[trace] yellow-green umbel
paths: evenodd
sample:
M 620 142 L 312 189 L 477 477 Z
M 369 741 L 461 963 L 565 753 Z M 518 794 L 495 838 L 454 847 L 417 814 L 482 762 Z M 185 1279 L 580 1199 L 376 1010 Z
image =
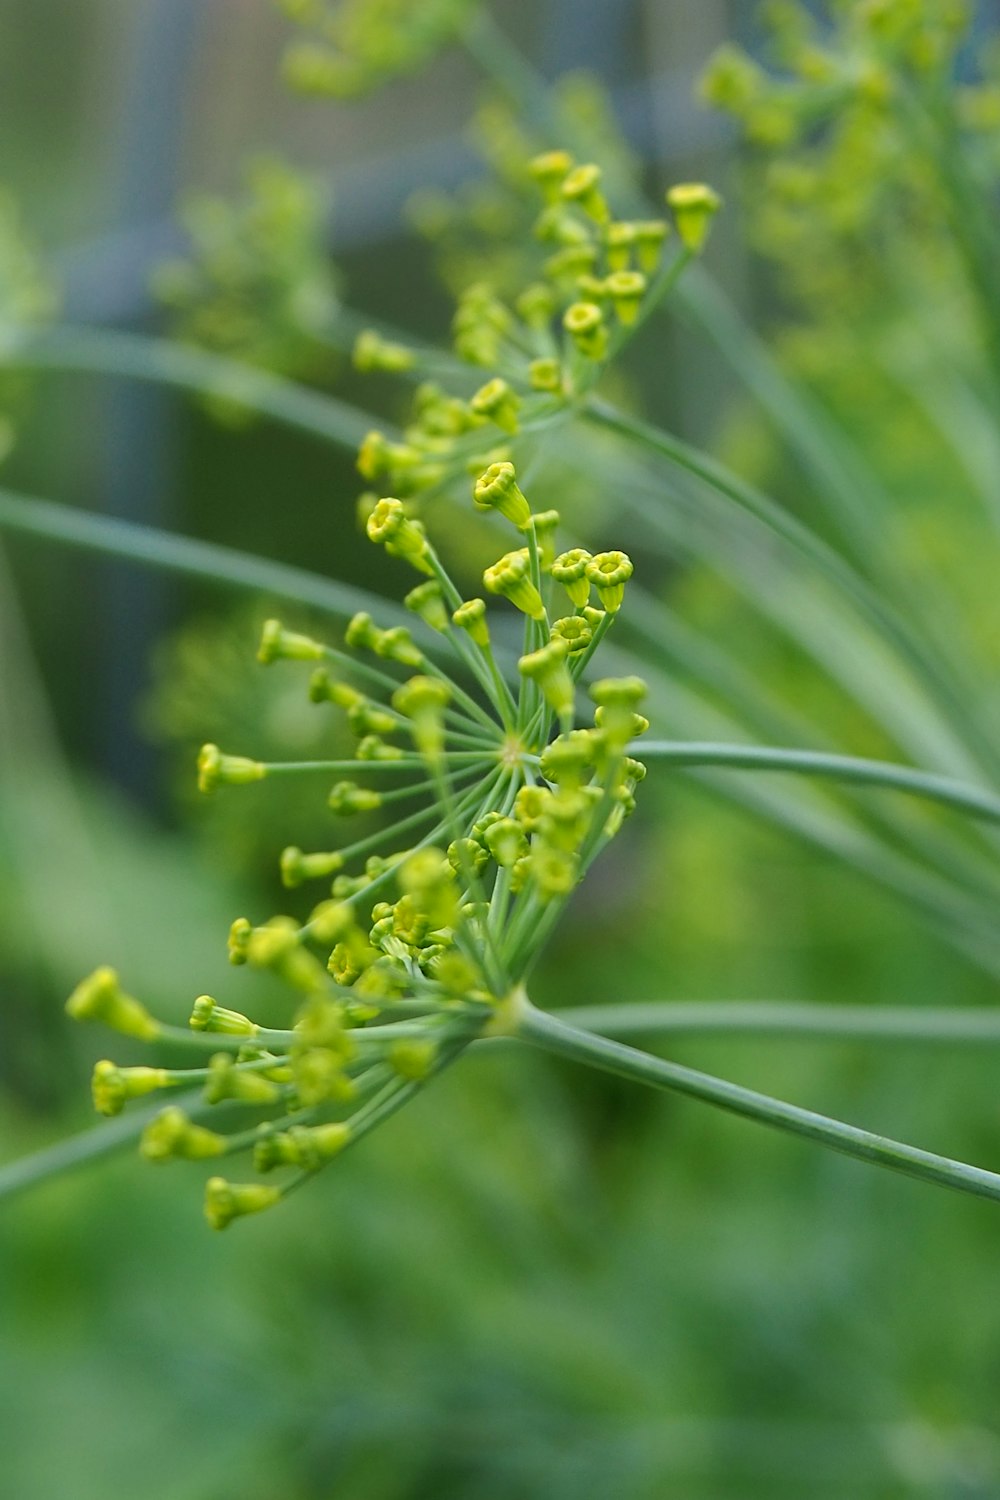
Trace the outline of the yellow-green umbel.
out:
M 510 461 L 493 463 L 476 480 L 473 491 L 473 497 L 476 507 L 483 511 L 496 510 L 520 529 L 524 530 L 528 525 L 531 513 L 528 502 L 517 484 L 515 467 Z
M 633 565 L 625 552 L 616 550 L 595 554 L 586 565 L 586 575 L 597 590 L 604 610 L 610 614 L 616 613 L 621 608 L 625 584 L 632 577 Z
M 673 213 L 680 239 L 687 250 L 696 253 L 703 248 L 712 220 L 722 205 L 721 197 L 709 186 L 703 183 L 677 184 L 668 190 L 666 196 L 667 202 Z

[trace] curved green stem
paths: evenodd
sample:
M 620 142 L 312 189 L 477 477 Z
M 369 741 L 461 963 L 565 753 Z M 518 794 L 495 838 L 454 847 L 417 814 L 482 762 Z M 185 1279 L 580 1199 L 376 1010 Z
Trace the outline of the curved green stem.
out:
M 835 550 L 767 496 L 729 472 L 723 465 L 667 432 L 624 413 L 592 396 L 583 409 L 586 418 L 656 453 L 686 473 L 703 482 L 754 517 L 832 582 L 912 669 L 959 729 L 983 766 L 995 773 L 1000 769 L 1000 757 L 994 737 L 976 720 L 973 695 L 955 693 L 955 671 L 939 661 L 936 654 Z
M 265 595 L 291 600 L 343 618 L 362 610 L 378 610 L 380 618 L 413 627 L 413 615 L 400 606 L 349 584 L 317 575 L 295 566 L 262 558 L 225 546 L 181 536 L 111 517 L 98 516 L 58 503 L 0 490 L 0 528 L 171 572 Z
M 39 331 L 19 331 L 7 337 L 0 349 L 0 366 L 18 369 L 45 369 L 105 374 L 166 384 L 208 398 L 225 399 L 341 447 L 355 449 L 373 426 L 383 426 L 364 412 L 334 398 L 245 363 L 165 339 L 140 334 L 70 325 L 54 325 Z
M 1000 1174 L 937 1155 L 784 1102 L 672 1062 L 666 1061 L 606 1038 L 578 1030 L 522 1001 L 514 1025 L 514 1035 L 548 1052 L 659 1089 L 681 1093 L 765 1125 L 788 1132 L 851 1157 L 942 1186 L 1000 1202 Z
M 888 762 L 801 749 L 706 742 L 638 741 L 629 747 L 629 753 L 682 766 L 716 766 L 755 771 L 791 772 L 883 787 L 937 802 L 985 820 L 1000 822 L 1000 797 L 955 779 Z
M 136 1142 L 146 1126 L 164 1107 L 160 1100 L 154 1105 L 134 1111 L 6 1164 L 0 1167 L 0 1200 L 38 1185 L 46 1180 L 114 1153 Z M 171 1096 L 171 1103 L 182 1103 L 196 1098 L 195 1090 Z M 197 1116 L 197 1110 L 188 1109 L 193 1119 Z
M 666 1034 L 718 1034 L 737 1037 L 752 1035 L 829 1040 L 959 1044 L 1000 1043 L 1000 1009 L 828 1004 L 773 1001 L 666 1001 L 575 1007 L 559 1010 L 558 1019 L 568 1025 L 614 1037 Z

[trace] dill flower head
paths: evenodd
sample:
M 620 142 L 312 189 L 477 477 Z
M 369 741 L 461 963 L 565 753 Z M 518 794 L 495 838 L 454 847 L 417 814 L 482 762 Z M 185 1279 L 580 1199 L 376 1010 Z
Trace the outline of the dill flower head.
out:
M 321 714 L 344 715 L 356 748 L 347 759 L 273 763 L 204 746 L 198 761 L 199 784 L 206 795 L 292 777 L 315 784 L 318 816 L 348 830 L 360 818 L 360 834 L 345 833 L 318 850 L 286 847 L 278 863 L 287 888 L 322 887 L 303 920 L 282 913 L 259 923 L 238 917 L 229 934 L 230 961 L 262 971 L 288 996 L 288 1026 L 275 1029 L 208 994 L 195 999 L 186 1038 L 208 1050 L 207 1066 L 186 1069 L 120 1068 L 106 1059 L 94 1071 L 94 1101 L 104 1113 L 118 1113 L 132 1099 L 160 1089 L 182 1090 L 189 1109 L 172 1104 L 146 1128 L 141 1149 L 148 1160 L 201 1159 L 247 1151 L 259 1176 L 277 1175 L 275 1184 L 210 1178 L 205 1198 L 208 1222 L 218 1228 L 273 1205 L 395 1111 L 477 1039 L 510 1029 L 527 976 L 576 884 L 631 810 L 643 769 L 628 749 L 647 724 L 637 709 L 645 690 L 637 679 L 590 681 L 592 659 L 615 618 L 632 566 L 623 553 L 554 552 L 555 513 L 533 514 L 508 461 L 478 475 L 473 498 L 513 526 L 525 544 L 485 570 L 484 585 L 524 635 L 521 654 L 496 653 L 485 600 L 463 599 L 425 531 L 397 498 L 381 498 L 369 512 L 371 541 L 410 561 L 423 579 L 406 597 L 413 616 L 427 627 L 425 644 L 403 626 L 380 627 L 367 613 L 353 617 L 336 647 L 266 621 L 257 660 L 302 673 L 302 690 Z M 83 982 L 69 1002 L 70 1013 L 148 1040 L 177 1038 L 178 1030 L 153 1019 L 106 968 Z M 216 1132 L 196 1117 L 220 1105 L 249 1115 L 245 1129 Z M 608 606 L 590 605 L 592 587 Z

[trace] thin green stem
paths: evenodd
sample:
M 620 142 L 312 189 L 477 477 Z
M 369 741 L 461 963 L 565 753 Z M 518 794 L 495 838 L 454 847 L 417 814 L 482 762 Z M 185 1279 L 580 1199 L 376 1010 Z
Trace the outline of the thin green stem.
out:
M 638 1035 L 678 1034 L 742 1036 L 751 1035 L 826 1040 L 959 1044 L 1000 1043 L 1000 1009 L 828 1004 L 773 1001 L 666 1001 L 575 1007 L 560 1010 L 557 1017 L 567 1025 L 615 1037 Z
M 748 770 L 807 774 L 848 782 L 873 785 L 899 791 L 957 809 L 977 818 L 1000 823 L 1000 796 L 951 778 L 887 762 L 801 749 L 707 742 L 637 741 L 628 748 L 630 754 L 683 766 L 714 766 Z
M 667 432 L 621 412 L 592 396 L 585 407 L 586 418 L 656 453 L 703 482 L 759 520 L 836 585 L 927 686 L 983 765 L 994 775 L 1000 770 L 1000 757 L 995 739 L 978 721 L 968 694 L 956 694 L 954 672 L 939 661 L 929 645 L 915 637 L 910 629 L 854 569 L 826 543 L 768 497 L 727 471 L 721 464 Z
M 401 606 L 359 588 L 288 565 L 220 545 L 173 534 L 115 518 L 89 514 L 63 504 L 0 490 L 0 528 L 174 573 L 268 596 L 291 600 L 341 618 L 363 611 L 377 610 L 381 619 L 412 627 L 413 615 Z
M 1000 1174 L 946 1158 L 770 1097 L 565 1024 L 556 1017 L 540 1011 L 524 1001 L 518 1016 L 515 1035 L 553 1054 L 653 1087 L 690 1096 L 770 1127 L 783 1130 L 856 1159 L 942 1186 L 1000 1202 Z
M 155 1104 L 129 1113 L 6 1164 L 0 1167 L 0 1199 L 11 1197 L 20 1192 L 35 1187 L 47 1180 L 115 1153 L 135 1143 L 145 1128 L 164 1107 L 160 1100 Z M 173 1096 L 171 1103 L 179 1103 L 197 1099 L 197 1091 Z M 196 1107 L 187 1111 L 195 1119 L 200 1112 Z
M 277 375 L 235 360 L 172 341 L 135 333 L 56 324 L 40 331 L 19 331 L 4 342 L 0 366 L 18 369 L 52 369 L 113 375 L 170 385 L 207 398 L 223 398 L 345 449 L 356 449 L 370 428 L 384 425 L 363 411 Z

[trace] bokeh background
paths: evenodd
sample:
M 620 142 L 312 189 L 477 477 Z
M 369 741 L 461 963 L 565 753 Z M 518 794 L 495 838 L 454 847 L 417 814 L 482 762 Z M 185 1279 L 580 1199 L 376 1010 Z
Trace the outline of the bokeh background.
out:
M 997 1209 L 879 1173 L 705 1110 L 501 1049 L 473 1059 L 282 1210 L 217 1237 L 203 1227 L 198 1168 L 155 1172 L 128 1157 L 105 1162 L 0 1205 L 0 1401 L 4 1489 L 23 1500 L 143 1495 L 152 1500 L 442 1500 L 446 1497 L 851 1497 L 973 1500 L 1000 1495 L 1000 1310 L 995 1293 Z M 194 993 L 228 985 L 224 938 L 233 915 L 275 907 L 274 855 L 310 815 L 262 796 L 205 807 L 189 794 L 193 750 L 206 738 L 254 751 L 250 738 L 309 737 L 294 694 L 252 668 L 256 631 L 269 606 L 14 537 L 0 555 L 0 1159 L 9 1160 L 89 1125 L 87 1079 L 100 1042 L 64 1023 L 61 1002 L 80 973 L 109 960 L 152 1005 L 180 1019 Z M 176 208 L 189 192 L 234 193 L 249 155 L 277 151 L 330 186 L 329 244 L 344 305 L 440 340 L 450 311 L 431 248 L 411 229 L 405 205 L 417 189 L 453 188 L 482 171 L 467 127 L 483 83 L 470 59 L 452 48 L 415 76 L 352 103 L 298 99 L 277 78 L 289 23 L 265 0 L 0 0 L 0 133 L 3 179 L 60 287 L 67 320 L 110 328 L 162 329 L 150 273 L 186 245 Z M 991 1003 L 996 985 L 942 943 L 920 918 L 852 871 L 680 776 L 656 776 L 633 823 L 581 894 L 537 975 L 537 1001 L 549 1005 L 659 998 L 773 998 L 882 1003 Z M 380 559 L 356 532 L 351 457 L 265 422 L 235 427 L 181 394 L 90 374 L 37 376 L 2 474 L 4 485 L 380 586 Z M 711 50 L 728 37 L 756 45 L 750 0 L 503 0 L 494 17 L 547 76 L 585 68 L 602 79 L 650 186 L 703 175 L 731 200 L 711 265 L 759 329 L 781 321 L 780 295 L 747 244 L 735 131 L 696 100 L 695 81 Z M 952 1155 L 989 1163 L 1000 1156 L 996 1053 L 702 1037 L 672 1047 L 681 1060 Z M 782 484 L 783 468 L 707 341 L 682 326 L 638 368 L 649 407 L 675 428 Z M 655 563 L 657 587 L 794 700 L 825 702 L 808 668 L 699 567 Z M 320 380 L 345 399 L 374 405 L 370 388 L 334 350 Z M 614 511 L 614 495 L 590 497 L 595 526 Z M 975 24 L 988 35 L 998 16 L 984 5 Z

